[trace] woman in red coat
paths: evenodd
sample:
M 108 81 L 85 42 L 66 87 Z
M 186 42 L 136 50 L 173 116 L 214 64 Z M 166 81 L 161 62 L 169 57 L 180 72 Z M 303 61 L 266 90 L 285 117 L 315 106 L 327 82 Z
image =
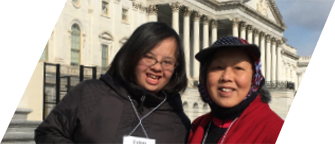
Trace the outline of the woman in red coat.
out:
M 261 73 L 260 52 L 258 47 L 242 39 L 234 37 L 224 37 L 217 40 L 212 46 L 201 51 L 195 56 L 200 63 L 199 91 L 203 100 L 211 106 L 211 112 L 199 117 L 193 121 L 188 143 L 216 143 L 220 144 L 225 143 L 275 143 L 284 122 L 280 117 L 271 110 L 268 104 L 270 100 L 270 95 L 264 86 L 265 80 Z

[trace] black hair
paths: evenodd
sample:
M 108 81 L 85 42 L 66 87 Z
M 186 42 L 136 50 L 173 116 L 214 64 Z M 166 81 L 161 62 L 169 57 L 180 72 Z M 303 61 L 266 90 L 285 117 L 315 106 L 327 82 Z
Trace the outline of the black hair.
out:
M 134 83 L 134 79 L 136 79 L 135 73 L 135 69 L 142 56 L 146 54 L 162 41 L 168 38 L 173 37 L 176 42 L 176 51 L 175 55 L 177 60 L 178 65 L 174 70 L 174 72 L 169 82 L 163 89 L 168 92 L 184 92 L 187 86 L 187 81 L 185 65 L 185 60 L 184 51 L 182 46 L 181 41 L 177 33 L 172 28 L 165 24 L 160 22 L 150 22 L 144 24 L 137 28 L 126 42 L 120 49 L 116 55 L 110 65 L 111 65 L 107 72 L 111 76 L 119 79 L 125 83 L 129 82 Z

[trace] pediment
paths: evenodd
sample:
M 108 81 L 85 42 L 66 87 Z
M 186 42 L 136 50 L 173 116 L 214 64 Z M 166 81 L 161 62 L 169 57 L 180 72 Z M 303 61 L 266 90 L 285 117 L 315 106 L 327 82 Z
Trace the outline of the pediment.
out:
M 285 30 L 286 29 L 286 25 L 281 14 L 280 13 L 278 8 L 275 2 L 275 0 L 196 0 L 199 2 L 207 6 L 216 10 L 216 11 L 227 10 L 238 8 L 239 8 L 248 13 L 252 13 L 251 16 L 256 17 L 263 19 L 267 21 L 272 21 L 269 23 L 272 23 L 282 28 L 279 29 Z
M 281 14 L 280 13 L 278 8 L 274 0 L 250 0 L 250 1 L 243 3 L 254 10 L 260 15 L 270 20 L 275 22 L 277 24 L 281 26 L 286 28 L 286 25 Z

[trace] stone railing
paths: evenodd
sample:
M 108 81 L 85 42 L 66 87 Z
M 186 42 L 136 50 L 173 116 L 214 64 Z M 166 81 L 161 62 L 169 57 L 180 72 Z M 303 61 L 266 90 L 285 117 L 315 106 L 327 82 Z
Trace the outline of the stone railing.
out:
M 298 62 L 320 62 L 320 56 L 303 56 L 301 57 L 300 57 Z
M 269 89 L 285 89 L 290 90 L 288 89 L 293 90 L 295 89 L 295 83 L 288 81 L 267 81 L 266 83 L 266 87 Z

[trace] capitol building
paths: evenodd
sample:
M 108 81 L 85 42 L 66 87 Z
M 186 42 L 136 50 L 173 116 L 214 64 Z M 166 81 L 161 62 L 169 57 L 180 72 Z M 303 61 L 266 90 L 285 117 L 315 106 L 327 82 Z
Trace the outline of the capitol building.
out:
M 188 83 L 188 88 L 182 95 L 183 106 L 186 113 L 191 120 L 210 111 L 209 106 L 201 101 L 197 87 L 200 64 L 194 58 L 196 53 L 212 44 L 217 38 L 225 36 L 234 36 L 239 37 L 259 46 L 261 53 L 262 71 L 266 81 L 266 85 L 270 92 L 272 97 L 270 108 L 288 123 L 300 123 L 307 127 L 314 128 L 320 133 L 320 56 L 297 56 L 297 48 L 291 46 L 286 43 L 290 39 L 286 39 L 283 33 L 287 28 L 284 20 L 274 0 L 47 0 L 0 0 L 0 136 L 0 144 L 3 138 L 13 142 L 27 140 L 32 142 L 33 130 L 49 113 L 68 91 L 81 81 L 88 79 L 98 79 L 100 75 L 105 73 L 114 56 L 136 28 L 142 24 L 151 21 L 163 22 L 172 27 L 179 35 L 184 45 Z M 12 129 L 7 125 L 13 125 L 25 127 L 22 131 Z M 312 85 L 315 91 L 311 91 Z

